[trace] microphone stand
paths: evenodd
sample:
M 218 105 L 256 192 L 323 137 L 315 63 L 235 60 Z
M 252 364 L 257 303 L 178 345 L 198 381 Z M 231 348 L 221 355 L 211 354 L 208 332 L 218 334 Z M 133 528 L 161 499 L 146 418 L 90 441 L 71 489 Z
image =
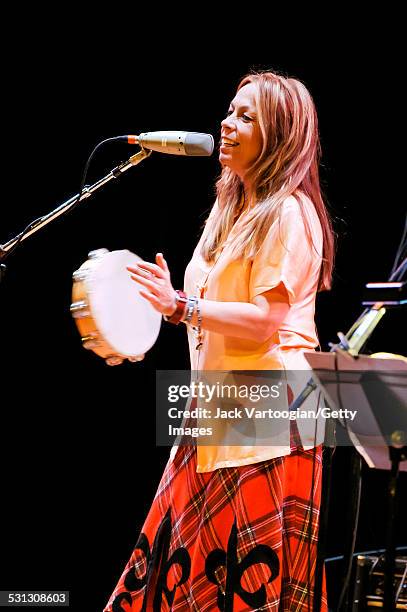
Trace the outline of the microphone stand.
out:
M 151 150 L 142 149 L 125 162 L 123 162 L 114 168 L 105 176 L 94 183 L 93 185 L 84 187 L 82 193 L 75 195 L 46 215 L 34 221 L 23 231 L 3 245 L 0 244 L 0 282 L 4 277 L 6 267 L 2 262 L 9 255 L 27 238 L 58 217 L 68 212 L 82 201 L 90 197 L 93 193 L 112 180 L 118 178 L 126 171 L 132 167 L 137 165 L 151 154 Z

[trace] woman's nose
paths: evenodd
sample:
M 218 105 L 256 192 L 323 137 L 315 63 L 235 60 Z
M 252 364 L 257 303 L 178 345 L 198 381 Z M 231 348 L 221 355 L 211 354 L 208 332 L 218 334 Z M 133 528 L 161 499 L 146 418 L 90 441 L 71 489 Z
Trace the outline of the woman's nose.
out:
M 230 115 L 229 115 L 222 120 L 221 125 L 222 128 L 233 129 L 234 129 L 234 120 L 232 116 Z

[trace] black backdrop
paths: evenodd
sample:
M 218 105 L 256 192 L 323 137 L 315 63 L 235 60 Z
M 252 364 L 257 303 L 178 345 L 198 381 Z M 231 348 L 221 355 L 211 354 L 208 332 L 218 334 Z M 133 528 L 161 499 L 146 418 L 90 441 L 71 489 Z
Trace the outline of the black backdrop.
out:
M 70 589 L 73 610 L 101 610 L 134 546 L 170 450 L 154 447 L 154 397 L 155 369 L 188 368 L 186 330 L 163 324 L 159 339 L 142 363 L 109 368 L 98 357 L 83 350 L 69 311 L 72 272 L 86 259 L 88 251 L 95 248 L 130 249 L 150 261 L 161 250 L 168 260 L 175 287 L 182 287 L 183 273 L 212 202 L 219 166 L 216 158 L 181 158 L 155 154 L 149 159 L 29 240 L 9 259 L 6 277 L 1 287 L 1 439 L 2 493 L 0 531 L 0 589 Z M 363 283 L 387 279 L 401 234 L 404 208 L 393 151 L 397 136 L 398 97 L 389 85 L 396 73 L 391 50 L 374 56 L 363 47 L 335 60 L 330 46 L 312 53 L 289 53 L 280 47 L 241 62 L 219 57 L 199 61 L 192 53 L 166 53 L 164 46 L 157 60 L 127 53 L 107 40 L 94 41 L 72 55 L 55 34 L 42 46 L 25 44 L 23 57 L 12 47 L 3 75 L 6 109 L 3 144 L 7 153 L 3 168 L 3 184 L 7 193 L 1 208 L 0 241 L 5 242 L 32 219 L 51 210 L 78 190 L 82 170 L 89 152 L 98 141 L 114 135 L 164 129 L 210 132 L 218 139 L 220 124 L 239 78 L 251 68 L 274 68 L 302 79 L 312 92 L 319 112 L 323 156 L 322 179 L 339 237 L 334 289 L 318 298 L 317 320 L 322 348 L 336 339 L 336 331 L 346 331 L 360 312 Z M 357 550 L 384 546 L 387 473 L 365 470 Z M 335 459 L 328 554 L 341 554 L 345 530 L 344 515 L 350 480 L 347 451 L 338 450 Z M 368 349 L 405 353 L 400 312 L 389 312 L 372 338 Z M 135 151 L 125 144 L 110 144 L 95 158 L 89 178 L 92 182 Z M 398 544 L 406 543 L 405 533 L 398 532 Z

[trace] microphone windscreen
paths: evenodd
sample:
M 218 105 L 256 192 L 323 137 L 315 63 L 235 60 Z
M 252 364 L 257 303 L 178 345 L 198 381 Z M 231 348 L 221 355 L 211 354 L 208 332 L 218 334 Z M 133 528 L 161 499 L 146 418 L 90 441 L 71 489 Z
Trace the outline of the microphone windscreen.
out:
M 193 132 L 187 132 L 184 147 L 186 155 L 197 156 L 209 156 L 213 153 L 214 145 L 214 141 L 212 135 L 208 134 Z

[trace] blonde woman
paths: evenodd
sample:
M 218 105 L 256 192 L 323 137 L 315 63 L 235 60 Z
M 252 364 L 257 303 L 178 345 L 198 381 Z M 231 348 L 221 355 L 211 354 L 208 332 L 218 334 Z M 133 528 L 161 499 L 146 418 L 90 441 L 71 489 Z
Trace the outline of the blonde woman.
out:
M 319 142 L 316 109 L 308 90 L 300 81 L 264 71 L 243 77 L 221 127 L 220 162 L 223 170 L 217 184 L 217 198 L 186 271 L 183 292 L 174 290 L 163 254 L 156 255 L 156 263 L 143 262 L 130 270 L 133 279 L 142 286 L 142 294 L 170 323 L 186 322 L 192 370 L 300 370 L 307 367 L 303 353 L 319 346 L 314 321 L 316 292 L 330 288 L 334 254 L 333 232 L 319 184 Z M 105 611 L 135 610 L 308 610 L 312 604 L 321 479 L 321 447 L 303 443 L 297 427 L 287 423 L 276 445 L 256 442 L 240 446 L 222 443 L 222 429 L 214 445 L 175 445 L 136 546 Z M 322 609 L 326 609 L 326 599 L 323 593 Z

